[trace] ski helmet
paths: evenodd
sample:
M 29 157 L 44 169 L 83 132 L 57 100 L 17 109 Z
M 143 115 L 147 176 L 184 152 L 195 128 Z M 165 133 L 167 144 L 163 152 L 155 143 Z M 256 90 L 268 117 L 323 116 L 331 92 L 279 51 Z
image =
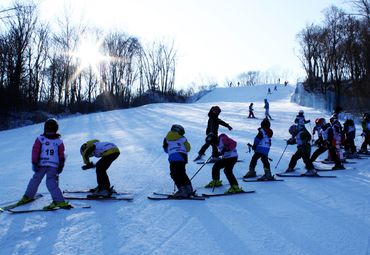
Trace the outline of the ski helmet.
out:
M 221 110 L 219 106 L 212 106 L 210 110 L 212 110 L 210 111 L 218 115 L 219 114 L 221 113 Z
M 304 115 L 304 111 L 303 110 L 299 110 L 299 115 Z
M 261 125 L 262 128 L 270 128 L 271 124 L 269 120 L 266 118 L 262 120 L 260 125 Z
M 85 143 L 81 145 L 80 149 L 80 153 L 82 156 L 87 147 L 87 143 Z
M 185 134 L 185 130 L 184 129 L 181 125 L 177 124 L 174 124 L 173 126 L 172 124 L 171 131 L 176 132 L 180 135 L 181 135 L 181 136 Z
M 58 130 L 59 126 L 57 120 L 54 118 L 50 118 L 46 120 L 44 124 L 44 132 L 47 133 L 56 133 Z
M 297 133 L 298 129 L 297 125 L 291 125 L 289 128 L 289 133 L 293 136 L 295 136 Z

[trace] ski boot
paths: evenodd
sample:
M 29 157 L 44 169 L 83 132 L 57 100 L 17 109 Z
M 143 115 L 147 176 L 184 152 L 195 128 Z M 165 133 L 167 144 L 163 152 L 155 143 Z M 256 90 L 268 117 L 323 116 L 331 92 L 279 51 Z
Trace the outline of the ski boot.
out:
M 221 180 L 214 180 L 210 181 L 206 186 L 205 184 L 205 188 L 210 188 L 219 187 L 223 185 Z
M 237 185 L 233 185 L 224 193 L 227 194 L 232 194 L 244 192 L 242 191 L 244 190 Z
M 292 168 L 288 167 L 285 172 L 286 173 L 290 173 L 295 171 L 294 168 Z
M 271 175 L 271 171 L 268 169 L 264 169 L 265 173 L 265 174 L 256 180 L 261 181 L 267 181 L 275 179 L 273 178 L 275 177 Z
M 304 175 L 309 176 L 313 176 L 317 175 L 317 171 L 314 169 L 309 169 L 311 170 L 307 170 L 305 174 L 304 172 Z
M 332 170 L 342 170 L 346 168 L 341 164 L 339 165 L 334 165 L 336 166 L 332 167 Z
M 43 207 L 43 210 L 51 210 L 59 208 L 66 209 L 70 209 L 74 207 L 67 202 L 68 201 L 63 201 L 59 202 L 53 201 L 50 205 Z
M 250 168 L 248 172 L 243 176 L 244 179 L 256 177 L 257 175 L 256 176 L 256 171 L 254 169 Z
M 33 200 L 33 199 L 28 197 L 24 195 L 17 203 L 18 206 L 24 204 L 25 204 Z

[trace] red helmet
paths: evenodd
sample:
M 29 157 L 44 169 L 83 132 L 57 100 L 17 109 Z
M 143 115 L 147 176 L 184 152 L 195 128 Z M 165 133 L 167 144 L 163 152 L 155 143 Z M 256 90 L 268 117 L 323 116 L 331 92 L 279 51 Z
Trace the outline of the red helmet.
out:
M 318 118 L 315 120 L 315 124 L 319 126 L 321 126 L 325 124 L 326 124 L 326 122 L 324 118 Z

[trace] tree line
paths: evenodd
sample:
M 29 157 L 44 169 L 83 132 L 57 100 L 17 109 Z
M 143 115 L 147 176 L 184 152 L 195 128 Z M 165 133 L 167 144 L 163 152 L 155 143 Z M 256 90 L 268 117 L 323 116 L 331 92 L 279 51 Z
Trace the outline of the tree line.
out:
M 177 93 L 174 88 L 176 59 L 176 51 L 173 43 L 153 42 L 148 45 L 143 45 L 138 38 L 119 31 L 106 33 L 101 30 L 72 22 L 68 14 L 58 20 L 57 25 L 44 24 L 40 19 L 40 13 L 36 4 L 15 3 L 9 8 L 0 10 L 0 102 L 1 114 L 20 111 L 32 111 L 38 109 L 43 109 L 54 113 L 66 111 L 73 112 L 88 112 L 103 109 L 111 109 L 119 107 L 127 107 L 144 102 L 150 94 L 173 95 Z M 78 47 L 87 37 L 99 43 L 99 49 L 104 59 L 93 65 L 83 66 L 83 59 L 78 57 Z
M 300 52 L 299 57 L 307 75 L 305 86 L 307 90 L 326 94 L 331 91 L 335 94 L 335 104 L 340 105 L 344 103 L 343 96 L 352 96 L 363 102 L 363 107 L 369 106 L 369 102 L 368 97 L 370 93 L 370 22 L 370 2 L 367 0 L 355 0 L 350 2 L 356 11 L 353 13 L 347 13 L 339 8 L 332 6 L 324 11 L 324 19 L 322 24 L 311 24 L 306 26 L 297 36 L 300 46 Z

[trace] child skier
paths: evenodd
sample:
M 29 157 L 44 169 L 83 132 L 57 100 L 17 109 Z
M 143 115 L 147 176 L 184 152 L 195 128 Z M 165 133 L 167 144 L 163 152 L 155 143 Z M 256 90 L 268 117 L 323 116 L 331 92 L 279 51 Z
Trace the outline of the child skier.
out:
M 318 137 L 318 139 L 314 141 L 314 139 L 312 140 L 316 146 L 317 146 L 320 140 L 320 133 L 322 128 L 326 123 L 324 118 L 317 118 L 315 121 L 315 126 L 314 126 L 312 135 L 314 136 L 317 131 Z
M 301 109 L 295 119 L 294 123 L 298 125 L 303 126 L 308 123 L 310 122 L 310 120 L 306 120 L 304 115 L 304 111 L 302 110 Z
M 253 103 L 252 102 L 249 106 L 249 114 L 248 118 L 255 118 L 254 112 L 252 111 L 254 111 L 253 107 Z
M 174 197 L 183 198 L 189 197 L 195 195 L 193 189 L 190 179 L 186 173 L 186 169 L 185 167 L 188 162 L 188 152 L 190 151 L 191 147 L 185 136 L 184 137 L 185 132 L 184 128 L 180 125 L 174 124 L 171 129 L 167 134 L 163 141 L 163 147 L 164 151 L 168 154 L 168 160 L 170 164 L 170 175 L 178 189 L 178 191 L 173 195 Z
M 369 155 L 370 153 L 367 149 L 367 146 L 370 145 L 370 117 L 369 113 L 365 113 L 362 120 L 361 124 L 363 131 L 361 135 L 364 137 L 364 140 L 361 146 L 359 153 Z
M 328 150 L 334 161 L 335 165 L 332 169 L 334 170 L 345 169 L 340 160 L 336 152 L 334 144 L 334 132 L 332 127 L 330 123 L 326 123 L 325 126 L 324 124 L 320 133 L 320 140 L 318 144 L 318 148 L 314 151 L 310 159 L 312 163 L 313 162 L 318 158 L 318 156 Z
M 354 140 L 355 140 L 356 133 L 356 129 L 354 121 L 352 119 L 348 119 L 344 122 L 343 126 L 344 140 L 344 147 L 346 155 L 346 158 L 356 158 L 358 157 Z
M 224 172 L 228 180 L 231 187 L 224 193 L 239 193 L 243 191 L 239 186 L 236 178 L 233 173 L 233 168 L 237 161 L 238 157 L 237 149 L 236 148 L 237 144 L 234 140 L 230 138 L 225 134 L 221 134 L 218 138 L 219 143 L 218 144 L 218 148 L 219 154 L 222 158 L 214 163 L 212 170 L 212 181 L 204 187 L 211 188 L 215 187 L 222 186 L 222 182 L 220 179 L 220 170 L 224 167 Z
M 310 145 L 311 136 L 307 129 L 303 126 L 294 124 L 289 128 L 289 132 L 292 136 L 287 142 L 288 146 L 289 145 L 297 144 L 297 150 L 295 154 L 291 158 L 288 168 L 285 172 L 293 172 L 298 160 L 302 158 L 305 164 L 307 171 L 305 174 L 306 175 L 312 176 L 317 174 L 311 161 L 310 162 L 311 148 L 311 143 Z
M 221 110 L 219 106 L 212 106 L 208 114 L 208 118 L 209 116 L 206 132 L 207 137 L 206 135 L 205 143 L 201 148 L 198 153 L 198 156 L 193 160 L 196 161 L 202 158 L 209 146 L 212 146 L 212 161 L 215 161 L 218 157 L 217 158 L 218 151 L 217 147 L 218 141 L 218 131 L 219 125 L 226 127 L 230 130 L 232 130 L 232 128 L 229 124 L 218 118 L 218 117 L 221 112 Z
M 46 185 L 54 202 L 43 208 L 47 210 L 59 208 L 69 209 L 73 207 L 65 200 L 61 191 L 58 185 L 58 176 L 63 170 L 65 160 L 65 156 L 64 154 L 65 148 L 60 134 L 57 133 L 59 125 L 54 118 L 49 118 L 44 124 L 44 133 L 37 137 L 33 145 L 32 152 L 32 169 L 34 172 L 33 176 L 29 182 L 25 193 L 21 200 L 17 203 L 20 205 L 31 201 L 34 197 L 43 178 L 46 174 Z
M 342 126 L 338 119 L 338 114 L 335 113 L 331 116 L 330 121 L 331 125 L 333 129 L 333 145 L 335 148 L 336 153 L 339 158 L 341 162 L 344 162 L 345 161 L 341 147 L 342 141 L 344 141 L 343 127 Z M 332 157 L 332 156 L 329 151 L 329 156 Z
M 270 118 L 268 119 L 272 120 L 272 118 L 269 113 L 269 103 L 267 99 L 264 99 L 264 105 L 265 113 L 265 117 L 266 119 Z
M 261 122 L 261 126 L 262 127 L 258 128 L 258 133 L 255 138 L 252 148 L 254 150 L 254 154 L 250 162 L 249 170 L 243 178 L 249 178 L 256 177 L 256 173 L 255 168 L 257 164 L 257 160 L 261 158 L 263 165 L 265 174 L 257 180 L 271 180 L 275 178 L 271 174 L 270 168 L 270 164 L 268 159 L 268 155 L 271 145 L 271 139 L 273 135 L 273 131 L 270 128 L 271 124 L 267 118 L 266 118 Z
M 116 160 L 120 154 L 118 147 L 114 144 L 109 142 L 101 142 L 95 139 L 86 142 L 81 146 L 80 151 L 85 165 L 81 169 L 85 170 L 96 167 L 97 187 L 89 190 L 93 193 L 88 197 L 110 197 L 114 191 L 111 187 L 109 178 L 107 172 L 108 169 L 114 160 Z M 94 157 L 100 158 L 95 165 L 90 161 L 90 157 Z

